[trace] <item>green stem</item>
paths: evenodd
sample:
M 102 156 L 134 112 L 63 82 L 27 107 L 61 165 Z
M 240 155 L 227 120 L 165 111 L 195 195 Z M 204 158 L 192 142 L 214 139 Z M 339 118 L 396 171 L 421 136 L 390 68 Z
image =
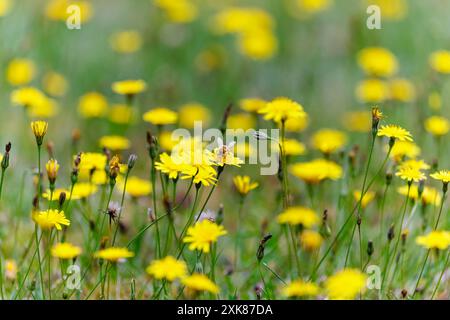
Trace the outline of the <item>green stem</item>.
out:
M 35 236 L 35 240 L 37 253 L 39 268 L 39 274 L 41 290 L 42 296 L 45 301 L 44 283 L 43 278 L 43 277 L 41 261 L 40 248 L 39 249 L 40 244 L 40 240 L 38 238 L 38 227 L 36 223 L 35 228 L 35 233 L 34 231 Z
M 430 299 L 433 300 L 436 294 L 441 282 L 443 275 L 445 272 L 448 266 L 450 258 L 450 250 L 448 250 L 446 261 L 440 275 L 437 283 L 434 289 Z
M 120 224 L 120 220 L 122 215 L 124 202 L 126 190 L 129 174 L 129 170 L 127 170 L 127 172 L 125 176 L 124 185 L 121 199 L 119 215 L 118 216 L 112 241 L 112 246 L 116 245 L 115 244 L 116 239 Z

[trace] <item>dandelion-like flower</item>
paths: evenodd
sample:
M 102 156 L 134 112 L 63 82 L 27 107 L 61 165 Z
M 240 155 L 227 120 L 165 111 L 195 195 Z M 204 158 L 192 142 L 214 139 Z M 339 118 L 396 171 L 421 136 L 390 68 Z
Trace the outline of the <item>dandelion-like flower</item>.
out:
M 304 230 L 301 232 L 300 239 L 301 247 L 307 251 L 313 251 L 317 249 L 322 245 L 323 241 L 323 237 L 317 232 L 313 230 Z
M 175 112 L 167 108 L 159 107 L 146 112 L 143 116 L 143 120 L 150 123 L 154 125 L 167 125 L 174 124 L 177 122 L 178 118 L 178 114 Z
M 117 262 L 134 256 L 134 253 L 125 248 L 117 247 L 111 247 L 96 252 L 94 255 L 97 258 L 107 260 L 111 262 Z
M 264 115 L 264 119 L 268 120 L 272 120 L 277 123 L 285 122 L 290 119 L 301 118 L 306 116 L 302 106 L 298 103 L 290 99 L 283 97 L 279 97 L 269 102 L 262 108 L 257 112 Z
M 218 286 L 206 276 L 202 274 L 195 273 L 191 275 L 182 279 L 182 284 L 186 286 L 188 288 L 195 291 L 207 291 L 216 294 L 220 291 Z
M 110 150 L 117 151 L 125 150 L 129 148 L 131 143 L 130 142 L 127 138 L 120 136 L 112 135 L 110 136 L 105 136 L 101 137 L 99 141 L 99 145 L 104 148 L 106 148 Z
M 31 128 L 34 135 L 35 136 L 37 145 L 40 146 L 42 145 L 43 139 L 48 129 L 48 123 L 45 121 L 35 121 L 31 122 Z
M 410 132 L 396 125 L 384 125 L 386 126 L 381 126 L 381 127 L 378 131 L 378 136 L 384 136 L 402 141 L 413 141 L 412 136 Z
M 396 171 L 395 175 L 400 177 L 403 180 L 407 180 L 408 182 L 412 182 L 412 181 L 416 182 L 427 179 L 424 173 L 420 171 L 421 170 L 416 167 L 408 166 L 401 166 L 397 172 Z
M 176 279 L 185 277 L 187 274 L 187 266 L 185 262 L 178 260 L 171 256 L 168 256 L 162 259 L 152 261 L 148 267 L 146 268 L 146 272 L 150 275 L 159 280 L 165 279 L 171 282 Z
M 335 163 L 335 162 L 323 159 L 316 159 L 311 161 L 302 163 L 296 163 L 290 166 L 290 172 L 295 176 L 303 180 L 309 184 L 316 184 L 326 179 L 337 180 L 341 178 L 343 174 L 342 167 Z
M 420 236 L 416 238 L 416 243 L 421 246 L 428 249 L 432 249 L 445 250 L 450 246 L 450 232 L 448 231 L 433 231 L 428 234 L 423 236 Z
M 248 176 L 238 176 L 240 175 L 233 177 L 233 182 L 236 189 L 242 196 L 246 195 L 252 190 L 257 188 L 259 184 L 256 182 L 251 182 L 250 177 Z
M 304 207 L 298 206 L 288 208 L 280 214 L 278 215 L 277 220 L 279 224 L 301 225 L 306 228 L 310 228 L 316 225 L 320 222 L 320 219 L 314 210 Z
M 295 280 L 285 286 L 282 290 L 283 295 L 287 297 L 310 297 L 315 296 L 319 293 L 319 289 L 321 289 L 315 284 L 310 282 L 306 282 L 302 280 Z
M 142 92 L 147 88 L 147 85 L 145 81 L 141 80 L 123 80 L 125 81 L 120 81 L 112 83 L 112 90 L 116 93 L 123 95 L 132 96 Z
M 54 159 L 50 159 L 46 164 L 46 168 L 48 179 L 49 180 L 51 185 L 54 185 L 58 172 L 60 166 L 59 166 L 58 162 Z
M 41 228 L 46 230 L 54 228 L 58 230 L 62 230 L 62 225 L 69 226 L 70 222 L 65 216 L 63 211 L 56 210 L 52 209 L 48 209 L 50 210 L 35 212 L 33 214 L 33 219 Z
M 375 192 L 371 191 L 367 191 L 364 195 L 361 200 L 361 204 L 362 208 L 365 208 L 375 197 Z M 361 197 L 361 191 L 359 190 L 355 190 L 353 193 L 354 199 L 357 201 L 359 201 Z
M 184 237 L 183 242 L 189 243 L 189 250 L 198 250 L 206 253 L 210 253 L 210 246 L 213 242 L 217 242 L 219 237 L 227 234 L 227 232 L 222 225 L 218 225 L 215 223 L 208 220 L 204 220 L 199 222 L 188 228 L 186 237 Z
M 315 149 L 317 149 L 323 153 L 328 154 L 332 153 L 342 148 L 345 144 L 347 140 L 345 133 L 337 130 L 327 129 L 323 129 L 318 131 L 313 135 L 312 139 L 312 143 Z
M 424 125 L 426 130 L 430 133 L 435 136 L 443 136 L 447 134 L 450 130 L 450 125 L 449 121 L 445 118 L 440 116 L 433 116 L 426 119 Z
M 139 177 L 134 176 L 130 176 L 127 181 L 126 188 L 126 193 L 135 198 L 142 197 L 149 195 L 152 191 L 152 187 L 150 182 L 148 180 L 139 178 Z M 121 179 L 118 184 L 119 189 L 123 191 L 125 187 L 125 181 Z
M 62 259 L 73 259 L 80 255 L 82 253 L 82 249 L 81 248 L 70 243 L 56 243 L 51 249 L 51 255 L 54 257 Z
M 327 279 L 325 283 L 325 287 L 330 299 L 337 300 L 348 300 L 352 299 L 365 288 L 367 275 L 356 269 L 344 269 L 331 276 Z
M 166 153 L 165 152 L 161 154 L 160 155 L 160 161 L 155 162 L 155 168 L 165 174 L 171 179 L 177 179 L 179 174 L 182 170 L 184 166 L 180 163 L 173 161 L 172 157 Z

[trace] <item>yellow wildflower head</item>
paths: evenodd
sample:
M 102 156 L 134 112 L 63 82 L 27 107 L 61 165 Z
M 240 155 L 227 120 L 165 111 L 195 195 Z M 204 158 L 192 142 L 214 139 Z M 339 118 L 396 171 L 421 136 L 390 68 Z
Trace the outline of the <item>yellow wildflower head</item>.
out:
M 73 259 L 80 255 L 82 251 L 82 249 L 81 248 L 70 243 L 56 243 L 51 249 L 51 255 L 54 257 L 62 259 Z
M 194 128 L 194 124 L 196 121 L 201 122 L 203 126 L 207 126 L 211 118 L 210 110 L 200 103 L 192 102 L 193 103 L 188 103 L 181 106 L 179 110 L 179 126 L 190 129 Z
M 439 50 L 434 52 L 430 55 L 429 62 L 429 63 L 432 69 L 439 73 L 446 74 L 450 74 L 450 51 L 444 50 Z
M 237 191 L 242 195 L 246 195 L 252 190 L 257 188 L 259 184 L 256 182 L 251 182 L 250 177 L 248 176 L 242 176 L 238 175 L 233 178 L 234 185 Z
M 227 128 L 236 130 L 239 129 L 246 130 L 254 128 L 256 124 L 255 118 L 251 115 L 246 113 L 239 113 L 231 115 L 230 115 L 227 120 Z
M 265 100 L 258 98 L 246 98 L 240 100 L 239 103 L 240 108 L 245 111 L 253 113 L 257 113 L 259 110 L 265 106 L 267 102 Z
M 12 0 L 1 0 L 0 3 L 0 17 L 6 16 L 10 11 L 11 8 L 13 4 Z
M 313 251 L 317 249 L 322 245 L 323 241 L 323 237 L 317 231 L 309 230 L 303 230 L 300 236 L 300 241 L 302 248 L 306 250 L 307 251 Z
M 433 249 L 446 250 L 450 245 L 450 232 L 448 231 L 433 231 L 428 234 L 424 236 L 420 236 L 416 238 L 416 243 L 428 249 Z
M 358 64 L 367 75 L 372 76 L 390 76 L 396 73 L 398 69 L 398 62 L 396 58 L 393 53 L 386 49 L 381 47 L 369 47 L 361 50 L 358 54 Z
M 227 233 L 223 226 L 215 223 L 207 219 L 201 221 L 196 223 L 192 226 L 188 228 L 187 233 L 182 242 L 189 243 L 189 250 L 198 250 L 206 253 L 210 253 L 210 246 L 213 242 L 217 242 L 217 239 Z
M 409 158 L 414 158 L 421 154 L 421 150 L 414 142 L 406 141 L 396 141 L 393 147 L 392 148 L 390 155 L 396 162 L 400 162 L 405 156 Z M 388 149 L 390 147 L 387 147 L 387 151 Z
M 68 89 L 69 84 L 68 83 L 66 79 L 62 74 L 52 71 L 51 72 L 47 72 L 44 76 L 42 80 L 42 83 L 43 87 L 47 94 L 54 97 L 61 97 L 65 95 Z
M 394 79 L 389 82 L 390 92 L 390 98 L 397 101 L 406 103 L 409 102 L 414 101 L 416 96 L 416 91 L 414 86 L 412 82 L 406 79 L 398 78 Z
M 364 195 L 361 200 L 361 204 L 362 208 L 365 208 L 375 197 L 375 192 L 369 191 L 367 191 Z M 354 199 L 359 202 L 359 201 L 361 197 L 361 191 L 359 190 L 355 190 L 353 193 Z
M 450 171 L 448 170 L 441 170 L 432 174 L 429 175 L 434 179 L 442 181 L 444 184 L 448 184 L 450 181 Z
M 159 280 L 165 279 L 171 282 L 176 279 L 183 278 L 187 275 L 187 266 L 185 262 L 178 260 L 171 256 L 166 256 L 165 258 L 158 260 L 152 261 L 150 265 L 146 268 L 146 272 L 150 275 Z
M 111 262 L 116 262 L 121 261 L 134 256 L 134 253 L 125 248 L 117 247 L 110 247 L 96 252 L 94 255 L 97 258 L 107 260 Z
M 219 293 L 220 290 L 218 286 L 212 281 L 203 274 L 193 273 L 195 274 L 193 274 L 182 279 L 182 284 L 188 288 L 188 289 L 196 291 L 207 291 L 212 293 L 215 294 Z
M 97 92 L 89 92 L 84 95 L 79 99 L 78 108 L 79 113 L 85 118 L 96 118 L 105 116 L 107 112 L 108 107 L 108 103 L 105 97 L 101 94 Z
M 140 49 L 142 45 L 142 36 L 138 31 L 134 30 L 125 30 L 112 34 L 110 38 L 110 44 L 113 50 L 119 53 L 126 54 L 134 53 Z
M 178 118 L 178 114 L 175 112 L 167 108 L 162 107 L 158 107 L 146 112 L 143 116 L 143 120 L 152 124 L 157 125 L 167 125 L 174 124 L 177 122 Z
M 416 182 L 427 179 L 424 173 L 420 171 L 420 169 L 416 167 L 412 166 L 400 166 L 398 170 L 395 174 L 395 175 L 400 177 L 400 178 L 409 182 L 410 183 L 414 181 L 415 182 Z
M 309 123 L 309 119 L 308 114 L 305 113 L 304 116 L 297 118 L 292 118 L 288 119 L 285 123 L 285 127 L 286 131 L 293 132 L 302 132 L 308 127 Z
M 413 141 L 412 137 L 410 132 L 396 125 L 384 125 L 379 129 L 377 135 L 380 136 L 384 136 L 402 141 Z
M 360 292 L 364 290 L 366 284 L 366 280 L 367 276 L 359 270 L 355 269 L 344 269 L 331 276 L 327 279 L 325 283 L 325 287 L 329 297 L 334 300 L 347 300 L 354 299 Z
M 33 215 L 33 219 L 41 228 L 45 230 L 55 228 L 58 230 L 62 230 L 62 225 L 69 226 L 70 222 L 65 216 L 63 211 L 48 209 L 50 210 L 35 212 Z
M 430 133 L 435 136 L 443 136 L 447 134 L 449 132 L 450 128 L 450 124 L 448 120 L 444 117 L 438 116 L 432 116 L 428 118 L 425 121 L 424 125 L 426 130 Z
M 54 184 L 58 173 L 59 167 L 60 167 L 58 163 L 55 159 L 50 159 L 46 164 L 46 168 L 48 179 L 50 182 L 50 184 Z
M 262 108 L 257 112 L 264 115 L 264 119 L 268 120 L 272 120 L 277 123 L 285 122 L 290 119 L 302 118 L 306 116 L 302 106 L 298 103 L 290 99 L 283 97 L 279 97 L 269 102 Z
M 152 191 L 152 187 L 150 181 L 134 176 L 130 176 L 127 181 L 126 188 L 126 193 L 135 198 L 142 197 L 149 195 Z M 119 189 L 124 190 L 125 186 L 125 181 L 120 180 L 119 184 Z
M 359 101 L 367 103 L 376 103 L 381 102 L 389 98 L 389 89 L 385 81 L 378 79 L 367 79 L 360 82 L 356 88 L 356 96 Z
M 32 60 L 26 59 L 13 59 L 8 65 L 6 71 L 6 76 L 9 83 L 14 86 L 25 85 L 32 81 L 36 73 L 36 69 L 35 65 Z
M 133 96 L 142 92 L 146 90 L 147 86 L 146 82 L 142 80 L 123 80 L 125 81 L 120 81 L 112 83 L 112 90 L 116 93 L 121 94 L 119 95 Z
M 81 182 L 77 182 L 74 186 L 72 194 L 72 199 L 76 199 L 78 198 L 79 199 L 86 198 L 96 193 L 98 189 L 97 186 L 91 183 Z
M 342 132 L 337 130 L 327 129 L 323 129 L 318 131 L 313 135 L 312 140 L 313 147 L 325 154 L 329 154 L 334 152 L 342 148 L 346 143 L 347 139 L 346 134 Z
M 133 108 L 127 105 L 123 104 L 114 104 L 110 109 L 109 116 L 109 120 L 114 123 L 121 124 L 128 124 L 132 123 L 135 119 L 135 113 Z
M 113 135 L 111 136 L 105 136 L 101 137 L 99 141 L 99 145 L 103 148 L 106 148 L 110 150 L 115 151 L 125 150 L 129 148 L 130 146 L 130 142 L 127 138 L 120 136 Z
M 281 144 L 283 151 L 284 152 L 286 156 L 293 156 L 304 155 L 306 152 L 306 146 L 302 143 L 298 141 L 295 139 L 285 139 Z M 277 152 L 279 150 L 278 142 L 275 147 Z
M 6 261 L 5 259 L 5 275 L 6 279 L 13 280 L 15 280 L 17 276 L 17 265 L 16 261 L 11 259 L 7 259 Z
M 311 161 L 302 163 L 296 163 L 290 166 L 290 172 L 295 176 L 303 180 L 307 183 L 311 184 L 315 184 L 320 182 L 326 179 L 337 180 L 341 178 L 343 174 L 343 170 L 342 167 L 335 163 L 335 162 L 323 159 L 316 159 Z
M 298 206 L 294 206 L 296 207 L 291 207 L 287 209 L 278 215 L 277 219 L 278 223 L 283 224 L 287 223 L 291 225 L 301 225 L 306 228 L 310 228 L 316 225 L 320 222 L 320 219 L 316 213 L 316 212 L 311 209 L 304 207 Z
M 347 130 L 357 132 L 369 132 L 371 127 L 371 113 L 367 111 L 351 111 L 353 112 L 348 112 L 343 115 L 341 123 L 346 127 Z
M 198 10 L 196 4 L 191 0 L 181 0 L 177 1 L 165 0 L 155 0 L 154 4 L 158 7 L 164 12 L 166 17 L 170 22 L 182 24 L 192 22 L 196 18 L 198 14 Z
M 315 284 L 310 282 L 306 282 L 302 280 L 295 280 L 285 286 L 282 291 L 283 295 L 287 297 L 311 297 L 316 296 L 319 292 L 319 287 Z
M 45 121 L 35 121 L 31 122 L 31 128 L 34 135 L 36 139 L 37 145 L 40 146 L 42 145 L 43 139 L 45 135 L 47 132 L 48 127 L 48 123 Z

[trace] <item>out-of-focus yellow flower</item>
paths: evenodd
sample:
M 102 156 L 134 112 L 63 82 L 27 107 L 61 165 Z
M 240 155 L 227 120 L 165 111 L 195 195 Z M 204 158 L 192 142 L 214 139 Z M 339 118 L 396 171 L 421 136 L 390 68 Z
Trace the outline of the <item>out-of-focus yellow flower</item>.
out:
M 305 130 L 308 127 L 309 123 L 309 119 L 308 114 L 304 113 L 306 115 L 298 118 L 294 118 L 288 119 L 285 123 L 285 127 L 286 131 L 295 132 L 301 132 Z
M 385 136 L 390 138 L 394 138 L 400 141 L 408 141 L 412 142 L 413 140 L 410 132 L 396 125 L 383 125 L 378 131 L 377 135 L 380 136 Z
M 227 128 L 235 130 L 239 129 L 246 130 L 254 128 L 256 124 L 255 118 L 251 115 L 247 113 L 237 113 L 239 114 L 234 114 L 229 116 L 227 120 Z
M 0 0 L 0 17 L 5 16 L 9 13 L 13 3 L 11 0 Z
M 333 3 L 333 0 L 293 0 L 297 10 L 296 10 L 301 18 L 303 14 L 307 16 L 310 15 L 314 15 L 324 11 L 331 7 Z
M 182 260 L 178 260 L 171 256 L 166 256 L 165 258 L 158 260 L 152 261 L 150 265 L 146 268 L 146 272 L 150 275 L 159 280 L 164 279 L 168 280 L 170 283 L 176 279 L 184 278 L 188 272 L 186 263 Z
M 188 289 L 196 291 L 207 291 L 212 293 L 215 294 L 219 293 L 220 290 L 218 286 L 206 276 L 203 274 L 195 273 L 191 275 L 182 279 L 182 284 L 186 286 Z
M 320 222 L 320 219 L 316 213 L 316 212 L 311 209 L 304 207 L 298 206 L 288 208 L 284 211 L 278 215 L 277 219 L 278 223 L 283 224 L 297 225 L 301 225 L 306 228 L 310 228 L 316 225 Z
M 121 95 L 132 96 L 133 96 L 140 93 L 145 91 L 147 87 L 147 85 L 145 81 L 141 80 L 125 80 L 121 81 L 115 82 L 112 85 L 112 90 L 116 93 Z
M 6 279 L 13 280 L 15 280 L 17 276 L 17 265 L 15 261 L 16 260 L 8 259 L 6 260 L 5 261 L 5 275 Z M 1 4 L 1 0 L 0 2 Z
M 369 47 L 361 50 L 358 54 L 358 63 L 361 68 L 367 75 L 372 76 L 380 76 L 385 77 L 391 76 L 397 72 L 398 68 L 398 62 L 394 54 L 390 51 L 384 48 L 380 47 Z
M 450 245 L 450 232 L 448 231 L 433 231 L 428 234 L 424 236 L 420 236 L 416 238 L 416 243 L 419 245 L 428 249 L 433 249 L 446 250 Z
M 188 103 L 181 106 L 179 110 L 179 126 L 190 129 L 194 127 L 194 122 L 200 121 L 204 127 L 208 125 L 211 118 L 211 114 L 208 108 L 199 103 L 193 102 L 192 103 Z
M 315 296 L 319 293 L 319 289 L 321 289 L 315 284 L 310 282 L 306 282 L 302 280 L 295 280 L 285 286 L 282 291 L 283 295 L 287 297 L 308 297 Z
M 134 30 L 127 30 L 112 34 L 110 38 L 110 44 L 113 50 L 119 53 L 128 54 L 136 52 L 141 49 L 142 43 L 142 36 L 138 31 Z
M 126 186 L 126 193 L 135 198 L 141 197 L 149 195 L 152 191 L 152 187 L 150 182 L 147 180 L 145 180 L 135 176 L 130 176 L 128 179 Z M 122 179 L 118 181 L 118 186 L 121 191 L 123 191 L 124 187 L 124 179 L 123 181 Z
M 430 165 L 425 162 L 424 160 L 410 159 L 408 160 L 406 160 L 400 163 L 399 168 L 404 167 L 410 167 L 419 170 L 426 170 L 430 169 Z
M 408 4 L 406 0 L 366 0 L 367 6 L 371 5 L 375 5 L 380 6 L 381 16 L 387 20 L 399 20 L 403 19 L 406 15 L 408 11 Z
M 269 59 L 274 56 L 277 50 L 278 44 L 277 39 L 271 30 L 270 31 L 263 29 L 258 30 L 260 31 L 252 31 L 254 32 L 245 33 L 238 37 L 238 47 L 241 53 L 246 56 L 256 60 L 265 60 Z
M 111 107 L 109 113 L 109 120 L 114 123 L 121 124 L 129 124 L 133 122 L 135 118 L 135 113 L 133 108 L 125 104 L 116 104 Z
M 322 245 L 323 241 L 323 237 L 318 232 L 311 230 L 303 230 L 300 236 L 300 242 L 302 247 L 307 251 L 313 251 L 317 249 Z
M 432 69 L 439 73 L 448 74 L 450 73 L 450 51 L 444 50 L 439 50 L 434 52 L 430 55 L 429 62 Z
M 450 171 L 448 170 L 441 170 L 429 175 L 433 178 L 433 179 L 442 181 L 445 185 L 446 184 L 450 182 Z
M 301 118 L 307 116 L 303 109 L 302 105 L 288 98 L 283 97 L 279 97 L 269 102 L 262 108 L 257 112 L 264 115 L 264 120 L 272 120 L 277 123 L 285 122 L 290 119 L 296 119 Z
M 76 183 L 73 189 L 72 198 L 74 197 L 80 199 L 86 198 L 96 193 L 98 189 L 96 185 L 89 183 L 81 182 L 77 182 L 79 183 Z
M 332 153 L 342 148 L 346 144 L 347 138 L 345 134 L 341 131 L 329 129 L 321 129 L 314 134 L 312 138 L 312 143 L 313 147 L 323 153 L 328 154 Z
M 65 216 L 63 211 L 50 209 L 45 211 L 34 212 L 32 217 L 35 222 L 39 225 L 41 229 L 48 230 L 54 228 L 58 230 L 62 230 L 62 225 L 69 226 L 70 222 Z
M 256 182 L 251 182 L 250 177 L 248 176 L 238 176 L 240 175 L 233 177 L 233 182 L 236 189 L 242 196 L 247 195 L 250 191 L 255 189 L 260 185 Z
M 302 143 L 294 139 L 284 139 L 286 140 L 282 143 L 281 143 L 283 151 L 287 156 L 293 156 L 304 155 L 306 152 L 306 146 Z M 276 147 L 277 152 L 279 149 L 278 144 Z
M 47 72 L 44 76 L 42 80 L 42 84 L 44 89 L 50 96 L 57 97 L 61 97 L 65 95 L 67 91 L 68 87 L 68 83 L 65 77 L 59 73 L 51 71 L 52 72 Z
M 226 57 L 226 53 L 225 49 L 221 46 L 217 46 L 217 45 L 210 48 L 205 49 L 198 54 L 195 61 L 195 64 L 198 70 L 202 73 L 208 73 L 221 68 L 224 64 Z
M 414 158 L 421 154 L 421 150 L 414 142 L 406 141 L 396 141 L 396 142 L 392 148 L 390 155 L 395 161 L 399 162 L 401 161 L 403 157 L 404 157 Z M 386 150 L 388 150 L 389 146 L 386 146 Z
M 249 112 L 256 113 L 266 105 L 267 101 L 264 100 L 259 98 L 247 98 L 239 100 L 239 104 L 240 108 L 245 111 Z
M 52 99 L 45 97 L 43 97 L 45 98 L 38 103 L 30 105 L 27 110 L 28 111 L 28 115 L 33 118 L 49 118 L 54 117 L 57 113 L 59 109 L 59 107 L 56 101 Z
M 128 139 L 122 136 L 119 136 L 114 135 L 110 136 L 104 136 L 100 138 L 99 143 L 100 146 L 106 148 L 110 150 L 116 151 L 125 150 L 129 148 L 131 143 Z
M 90 92 L 80 97 L 78 106 L 78 110 L 81 115 L 86 118 L 93 118 L 102 117 L 106 115 L 108 108 L 108 103 L 105 97 L 101 94 L 97 92 Z
M 419 189 L 418 185 L 414 184 L 410 186 L 409 197 L 411 199 L 417 200 L 421 200 L 423 204 L 430 204 L 435 206 L 439 206 L 441 201 L 441 197 L 438 190 L 434 188 L 426 186 L 423 189 L 421 197 L 419 199 Z M 408 186 L 402 186 L 397 189 L 398 193 L 404 196 L 407 196 L 408 192 Z
M 170 131 L 165 131 L 161 132 L 158 138 L 158 141 L 160 148 L 166 151 L 171 151 L 179 142 L 180 141 L 173 138 L 172 137 L 172 132 Z
M 152 124 L 157 125 L 167 125 L 174 124 L 176 123 L 178 119 L 178 115 L 176 112 L 164 107 L 158 107 L 150 110 L 143 114 L 143 120 Z
M 11 102 L 15 105 L 23 106 L 27 108 L 32 107 L 39 107 L 44 104 L 47 98 L 43 92 L 38 89 L 34 87 L 23 87 L 13 91 L 10 98 Z
M 424 125 L 426 130 L 430 133 L 435 136 L 441 136 L 445 135 L 449 132 L 450 128 L 450 126 L 449 122 L 446 118 L 439 116 L 432 116 L 428 118 L 425 121 Z
M 353 112 L 348 112 L 343 115 L 341 123 L 345 126 L 347 130 L 357 132 L 369 132 L 371 129 L 371 119 L 372 119 L 370 111 L 351 111 Z
M 9 83 L 14 86 L 25 85 L 32 81 L 35 76 L 36 72 L 36 67 L 33 61 L 26 59 L 13 59 L 8 65 L 6 71 L 6 77 Z
M 325 287 L 331 300 L 347 300 L 355 298 L 357 294 L 364 290 L 366 283 L 367 276 L 359 270 L 355 269 L 344 269 L 331 276 L 327 279 L 325 283 Z
M 290 172 L 298 178 L 303 180 L 307 183 L 311 184 L 315 184 L 320 182 L 326 179 L 337 180 L 341 178 L 343 173 L 342 167 L 335 163 L 335 162 L 323 159 L 316 159 L 311 161 L 302 163 L 296 163 L 290 166 Z
M 48 188 L 42 195 L 43 198 L 48 200 L 51 201 L 58 201 L 60 197 L 61 194 L 64 193 L 66 194 L 66 199 L 68 199 L 70 195 L 70 191 L 71 190 L 67 189 L 58 188 L 54 190 L 50 200 L 51 191 Z M 77 200 L 81 198 L 78 195 L 72 194 L 71 200 Z
M 375 197 L 375 192 L 369 191 L 367 191 L 364 195 L 361 200 L 361 204 L 362 208 L 365 208 Z M 353 193 L 354 199 L 359 202 L 359 201 L 361 197 L 361 191 L 359 190 L 355 190 Z
M 204 253 L 209 253 L 211 244 L 217 241 L 219 237 L 227 234 L 227 232 L 222 225 L 218 225 L 215 223 L 207 219 L 201 221 L 196 223 L 192 226 L 188 228 L 186 235 L 183 239 L 183 243 L 189 243 L 189 250 L 198 250 Z
M 432 110 L 436 111 L 440 110 L 442 106 L 442 102 L 441 95 L 437 92 L 431 92 L 428 97 L 428 105 Z
M 66 11 L 71 5 L 75 5 L 79 8 L 80 16 L 80 22 L 83 23 L 87 22 L 91 19 L 94 14 L 93 6 L 90 1 L 66 0 L 49 0 L 45 9 L 45 13 L 48 18 L 52 20 L 61 21 L 65 21 L 69 18 L 70 14 Z
M 412 82 L 406 79 L 398 78 L 390 81 L 389 80 L 390 94 L 390 99 L 392 99 L 398 101 L 407 103 L 408 102 L 414 101 L 416 97 L 416 92 L 415 87 Z
M 370 103 L 376 103 L 381 102 L 389 98 L 389 88 L 385 81 L 377 79 L 367 79 L 360 82 L 356 88 L 356 96 L 361 102 Z
M 192 0 L 179 0 L 175 1 L 169 0 L 154 0 L 155 5 L 164 11 L 165 14 L 169 21 L 175 23 L 187 23 L 192 22 L 196 18 L 198 14 L 198 10 L 196 6 Z
M 56 243 L 51 249 L 51 255 L 54 257 L 61 259 L 66 259 L 70 260 L 75 258 L 81 254 L 82 253 L 82 249 L 81 248 L 70 243 Z
M 134 253 L 130 251 L 126 248 L 116 247 L 110 247 L 96 252 L 94 256 L 97 258 L 107 260 L 111 262 L 116 262 L 130 258 L 134 256 Z

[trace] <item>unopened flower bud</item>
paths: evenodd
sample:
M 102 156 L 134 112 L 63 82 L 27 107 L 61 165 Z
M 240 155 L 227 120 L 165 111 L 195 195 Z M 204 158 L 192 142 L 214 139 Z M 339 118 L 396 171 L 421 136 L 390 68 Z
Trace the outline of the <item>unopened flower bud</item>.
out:
M 134 154 L 131 154 L 128 159 L 128 169 L 131 170 L 134 166 L 136 162 L 137 158 L 138 157 Z
M 367 252 L 368 256 L 370 257 L 372 256 L 374 252 L 374 248 L 373 241 L 368 241 Z
M 61 192 L 59 196 L 58 203 L 59 203 L 59 207 L 60 209 L 62 208 L 64 203 L 66 199 L 66 194 L 65 192 Z
M 388 239 L 388 241 L 392 241 L 393 240 L 395 236 L 394 225 L 391 225 L 388 231 L 387 237 Z
M 270 234 L 266 234 L 261 240 L 256 254 L 258 262 L 260 262 L 264 257 L 265 246 L 268 240 L 269 241 L 272 237 L 272 235 Z

